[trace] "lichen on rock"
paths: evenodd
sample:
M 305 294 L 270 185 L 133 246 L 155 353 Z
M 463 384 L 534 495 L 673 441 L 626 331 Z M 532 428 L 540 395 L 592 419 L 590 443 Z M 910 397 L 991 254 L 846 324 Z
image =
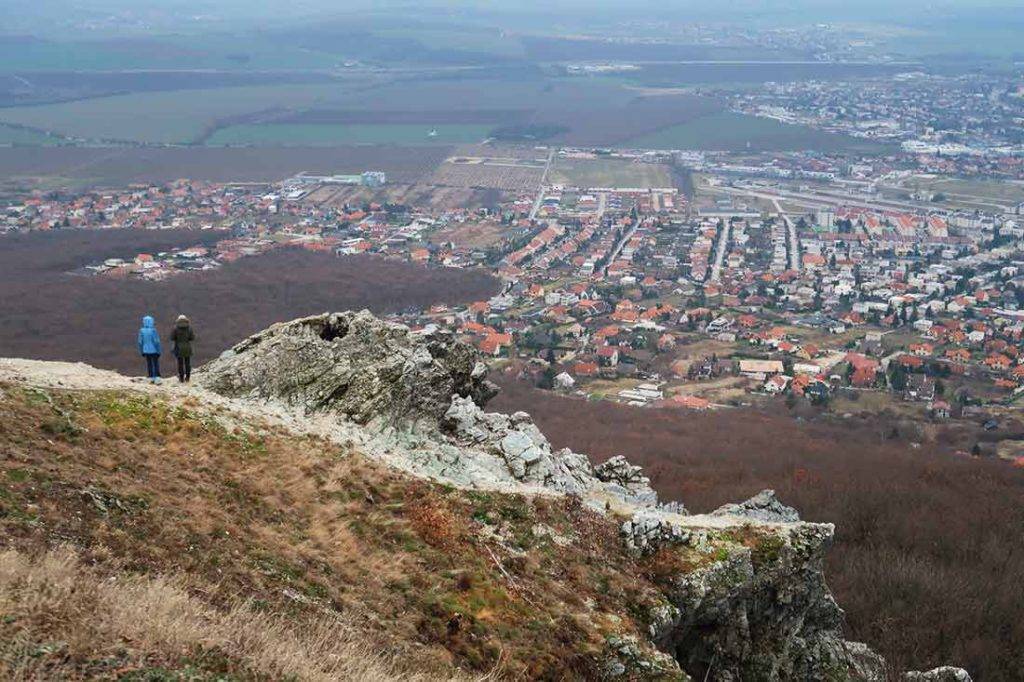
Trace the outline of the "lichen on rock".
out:
M 321 314 L 274 325 L 246 339 L 195 373 L 200 385 L 227 396 L 279 401 L 309 413 L 326 412 L 342 415 L 358 423 L 439 420 L 448 409 L 453 395 L 468 397 L 482 406 L 497 390 L 486 378 L 486 369 L 474 349 L 441 332 L 418 336 L 402 325 L 386 324 L 367 311 Z

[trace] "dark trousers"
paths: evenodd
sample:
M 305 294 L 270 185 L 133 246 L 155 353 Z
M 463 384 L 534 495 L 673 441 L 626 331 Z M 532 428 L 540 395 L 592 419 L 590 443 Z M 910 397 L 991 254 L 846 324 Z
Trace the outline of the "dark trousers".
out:
M 145 354 L 144 356 L 146 360 L 147 368 L 147 374 L 150 379 L 160 377 L 159 358 L 159 354 Z
M 186 382 L 190 380 L 191 370 L 191 357 L 179 357 L 177 359 L 177 366 L 179 381 Z

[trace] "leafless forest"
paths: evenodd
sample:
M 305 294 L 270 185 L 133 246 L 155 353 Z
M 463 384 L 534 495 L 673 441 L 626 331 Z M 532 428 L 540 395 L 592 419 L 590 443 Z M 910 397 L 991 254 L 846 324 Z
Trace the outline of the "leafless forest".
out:
M 0 238 L 0 356 L 79 361 L 127 372 L 141 372 L 134 339 L 142 315 L 152 314 L 165 337 L 179 312 L 192 318 L 198 337 L 196 363 L 209 359 L 248 335 L 275 322 L 324 311 L 367 308 L 379 313 L 442 302 L 457 303 L 487 298 L 497 290 L 496 280 L 481 272 L 438 269 L 364 256 L 342 258 L 298 249 L 284 249 L 238 261 L 212 271 L 182 274 L 160 282 L 67 275 L 69 270 L 110 257 L 120 257 L 213 241 L 224 235 L 190 232 L 108 232 L 44 233 Z
M 527 410 L 555 445 L 587 453 L 597 461 L 619 453 L 644 467 L 662 498 L 682 500 L 692 512 L 708 511 L 723 503 L 744 499 L 765 488 L 774 488 L 784 502 L 798 508 L 805 520 L 836 523 L 836 545 L 830 554 L 826 574 L 840 604 L 846 611 L 851 638 L 868 642 L 898 667 L 921 669 L 955 661 L 980 679 L 1018 679 L 1024 667 L 1024 482 L 1024 470 L 996 461 L 953 456 L 947 452 L 911 448 L 907 441 L 893 436 L 890 425 L 873 423 L 829 424 L 796 421 L 791 415 L 736 410 L 701 413 L 672 409 L 654 410 L 562 397 L 504 379 L 502 392 L 489 407 L 499 411 Z

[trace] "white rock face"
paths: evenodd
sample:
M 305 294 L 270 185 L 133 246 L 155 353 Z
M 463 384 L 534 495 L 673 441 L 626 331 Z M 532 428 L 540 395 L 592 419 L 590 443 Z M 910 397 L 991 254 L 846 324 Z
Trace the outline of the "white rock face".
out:
M 625 457 L 619 455 L 609 459 L 595 468 L 595 475 L 602 481 L 617 487 L 621 495 L 632 498 L 645 505 L 652 506 L 657 504 L 657 494 L 650 486 L 650 479 L 644 475 L 641 467 L 630 464 Z
M 486 380 L 486 370 L 475 349 L 440 332 L 429 335 L 413 335 L 405 326 L 384 323 L 367 311 L 324 314 L 273 325 L 243 341 L 196 372 L 197 384 L 223 395 L 285 404 L 309 414 L 322 413 L 336 414 L 356 423 L 381 427 L 397 423 L 410 423 L 422 420 L 437 422 L 449 407 L 452 395 L 466 396 L 482 404 L 496 393 L 496 388 Z
M 405 326 L 386 323 L 365 311 L 324 314 L 275 325 L 249 338 L 196 372 L 197 384 L 219 394 L 289 407 L 307 414 L 335 415 L 344 422 L 360 424 L 372 437 L 365 445 L 394 465 L 412 473 L 466 487 L 533 490 L 542 489 L 581 496 L 592 493 L 617 499 L 624 504 L 647 506 L 658 504 L 656 495 L 638 469 L 626 463 L 621 477 L 598 478 L 586 457 L 566 449 L 555 452 L 527 413 L 509 415 L 483 412 L 482 405 L 497 392 L 486 378 L 487 369 L 474 348 L 438 331 L 425 336 L 411 333 Z
M 639 510 L 630 519 L 622 524 L 620 531 L 627 548 L 639 554 L 649 554 L 654 552 L 664 545 L 679 544 L 687 544 L 691 537 L 690 532 L 677 523 L 673 523 L 666 515 L 655 510 Z
M 749 499 L 741 503 L 732 503 L 724 505 L 710 514 L 714 516 L 737 516 L 767 523 L 779 523 L 796 522 L 800 520 L 798 512 L 794 509 L 783 504 L 777 499 L 774 490 L 766 489 Z
M 553 452 L 549 442 L 526 413 L 519 412 L 510 416 L 498 413 L 486 413 L 470 399 L 454 396 L 442 423 L 441 434 L 485 457 L 495 457 L 504 463 L 506 482 L 517 482 L 565 493 L 580 495 L 606 486 L 594 476 L 593 469 L 586 457 L 566 449 Z
M 964 669 L 950 666 L 943 666 L 924 672 L 910 672 L 905 675 L 905 679 L 914 682 L 971 682 L 971 677 Z

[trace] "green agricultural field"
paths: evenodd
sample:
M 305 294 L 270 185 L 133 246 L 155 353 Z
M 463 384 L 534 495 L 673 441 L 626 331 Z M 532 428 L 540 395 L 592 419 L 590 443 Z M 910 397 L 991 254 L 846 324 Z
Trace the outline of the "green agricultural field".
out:
M 69 136 L 97 140 L 115 140 L 158 143 L 188 143 L 200 137 L 221 119 L 270 110 L 310 107 L 345 87 L 337 84 L 232 87 L 212 90 L 189 90 L 170 92 L 139 93 L 40 106 L 0 109 L 0 122 L 25 125 Z
M 0 109 L 0 122 L 24 125 L 93 141 L 107 140 L 165 144 L 204 142 L 212 131 L 237 125 L 271 122 L 308 109 L 401 112 L 431 112 L 438 126 L 463 122 L 436 120 L 437 113 L 477 110 L 510 110 L 530 112 L 538 108 L 545 112 L 544 120 L 559 124 L 572 120 L 578 110 L 597 111 L 614 105 L 624 106 L 630 95 L 623 87 L 604 83 L 576 82 L 547 79 L 508 81 L 497 79 L 407 80 L 400 82 L 378 76 L 353 74 L 335 83 L 290 84 L 136 93 L 51 104 Z M 320 130 L 324 135 L 279 130 L 277 134 L 287 133 L 285 142 L 311 135 L 310 143 L 321 143 L 313 138 L 326 136 L 328 144 L 345 142 L 339 134 Z M 487 136 L 487 131 L 472 130 L 454 135 L 449 141 L 477 141 Z M 216 143 L 252 141 L 253 130 L 231 131 L 230 136 L 243 136 L 232 141 L 219 134 Z M 273 136 L 272 131 L 263 131 L 256 137 Z
M 816 130 L 803 126 L 786 124 L 770 119 L 729 112 L 723 112 L 698 118 L 686 123 L 670 127 L 626 141 L 618 146 L 634 148 L 667 149 L 694 149 L 732 151 L 784 151 L 810 149 L 821 151 L 853 151 L 872 152 L 881 150 L 883 146 L 872 142 Z
M 46 146 L 58 144 L 62 139 L 37 131 L 29 129 L 13 127 L 0 124 L 0 145 L 19 145 Z
M 16 41 L 0 39 L 0 61 L 7 70 L 20 72 L 41 71 L 64 71 L 70 68 L 83 71 L 99 70 L 104 71 L 163 69 L 211 69 L 234 70 L 257 69 L 320 69 L 337 67 L 341 61 L 338 56 L 294 45 L 281 44 L 266 40 L 256 40 L 246 35 L 219 35 L 213 36 L 176 36 L 172 38 L 148 37 L 117 39 Z
M 259 125 L 237 125 L 217 130 L 207 141 L 207 145 L 268 145 L 329 146 L 359 144 L 421 145 L 466 143 L 479 142 L 486 138 L 493 125 L 462 125 L 370 124 L 263 124 Z
M 583 187 L 631 187 L 636 188 L 673 187 L 671 174 L 668 168 L 662 164 L 636 163 L 631 161 L 614 159 L 577 159 L 557 158 L 547 176 L 547 183 Z

